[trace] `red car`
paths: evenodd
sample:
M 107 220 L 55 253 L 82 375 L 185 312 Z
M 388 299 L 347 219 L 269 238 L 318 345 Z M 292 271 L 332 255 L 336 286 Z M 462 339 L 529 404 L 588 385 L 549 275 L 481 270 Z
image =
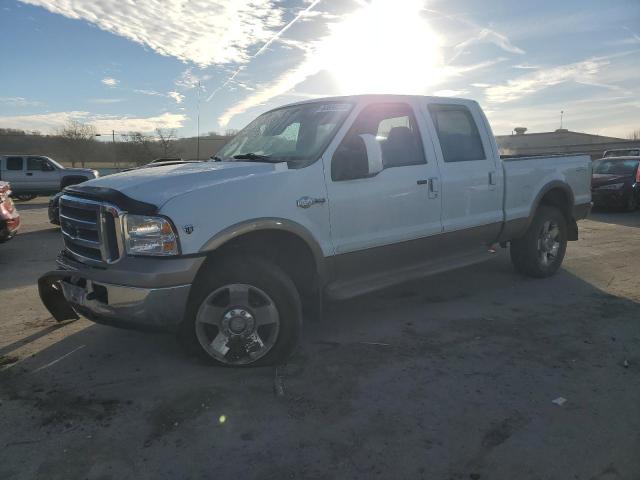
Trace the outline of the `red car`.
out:
M 0 243 L 7 241 L 13 237 L 17 233 L 20 223 L 20 216 L 14 205 L 13 201 L 10 197 L 11 192 L 9 183 L 0 181 Z

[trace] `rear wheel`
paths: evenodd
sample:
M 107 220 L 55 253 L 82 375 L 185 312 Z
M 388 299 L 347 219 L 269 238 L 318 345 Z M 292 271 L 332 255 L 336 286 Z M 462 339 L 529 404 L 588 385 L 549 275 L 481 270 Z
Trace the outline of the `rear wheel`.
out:
M 561 265 L 566 251 L 567 241 L 567 230 L 566 219 L 560 210 L 554 207 L 543 205 L 538 210 L 534 219 L 523 237 L 511 242 L 510 253 L 512 262 L 518 271 L 529 276 L 540 278 L 547 277 L 555 274 Z
M 296 288 L 292 281 L 277 265 L 257 257 L 232 257 L 216 264 L 200 277 L 195 289 L 181 334 L 186 345 L 207 360 L 219 365 L 240 367 L 270 365 L 284 361 L 291 355 L 298 343 L 302 319 L 300 299 Z

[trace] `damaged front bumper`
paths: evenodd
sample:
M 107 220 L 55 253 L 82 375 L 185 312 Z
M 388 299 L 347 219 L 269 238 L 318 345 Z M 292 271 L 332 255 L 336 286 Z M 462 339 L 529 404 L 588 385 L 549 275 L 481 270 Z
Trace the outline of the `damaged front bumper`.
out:
M 152 330 L 175 331 L 181 322 L 186 308 L 191 285 L 190 283 L 178 285 L 143 287 L 137 285 L 130 271 L 127 279 L 136 286 L 104 281 L 114 277 L 113 273 L 87 268 L 69 268 L 68 262 L 58 262 L 62 269 L 47 272 L 38 281 L 40 298 L 53 317 L 58 321 L 76 319 L 81 315 L 95 322 L 125 328 Z M 179 265 L 181 270 L 185 270 L 185 265 Z M 146 275 L 152 273 L 147 270 Z M 193 267 L 189 266 L 188 271 Z

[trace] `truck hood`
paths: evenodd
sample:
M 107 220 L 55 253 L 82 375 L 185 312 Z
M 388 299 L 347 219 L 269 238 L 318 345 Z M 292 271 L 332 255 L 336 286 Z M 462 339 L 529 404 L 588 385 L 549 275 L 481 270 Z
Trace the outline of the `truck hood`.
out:
M 633 175 L 623 175 L 601 174 L 593 174 L 591 184 L 592 188 L 595 188 L 607 185 L 625 182 L 633 179 Z
M 83 183 L 83 187 L 103 188 L 116 190 L 130 198 L 151 204 L 160 207 L 173 197 L 195 190 L 206 188 L 225 182 L 240 180 L 250 176 L 271 174 L 289 170 L 286 163 L 273 164 L 267 163 L 237 162 L 205 162 L 201 163 L 178 164 L 149 168 L 142 168 L 103 177 Z

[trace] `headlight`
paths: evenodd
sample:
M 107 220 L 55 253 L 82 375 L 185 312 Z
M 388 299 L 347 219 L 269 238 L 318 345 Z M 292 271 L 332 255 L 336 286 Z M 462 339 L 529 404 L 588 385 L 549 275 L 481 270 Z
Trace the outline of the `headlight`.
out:
M 127 253 L 133 255 L 168 256 L 179 254 L 178 240 L 171 224 L 167 219 L 160 217 L 127 214 L 124 221 L 125 231 L 125 244 Z
M 623 188 L 624 184 L 625 183 L 615 183 L 617 184 L 612 184 L 599 187 L 598 189 L 601 190 L 617 190 Z
M 93 173 L 95 178 L 99 178 L 100 174 L 98 170 L 93 170 Z

